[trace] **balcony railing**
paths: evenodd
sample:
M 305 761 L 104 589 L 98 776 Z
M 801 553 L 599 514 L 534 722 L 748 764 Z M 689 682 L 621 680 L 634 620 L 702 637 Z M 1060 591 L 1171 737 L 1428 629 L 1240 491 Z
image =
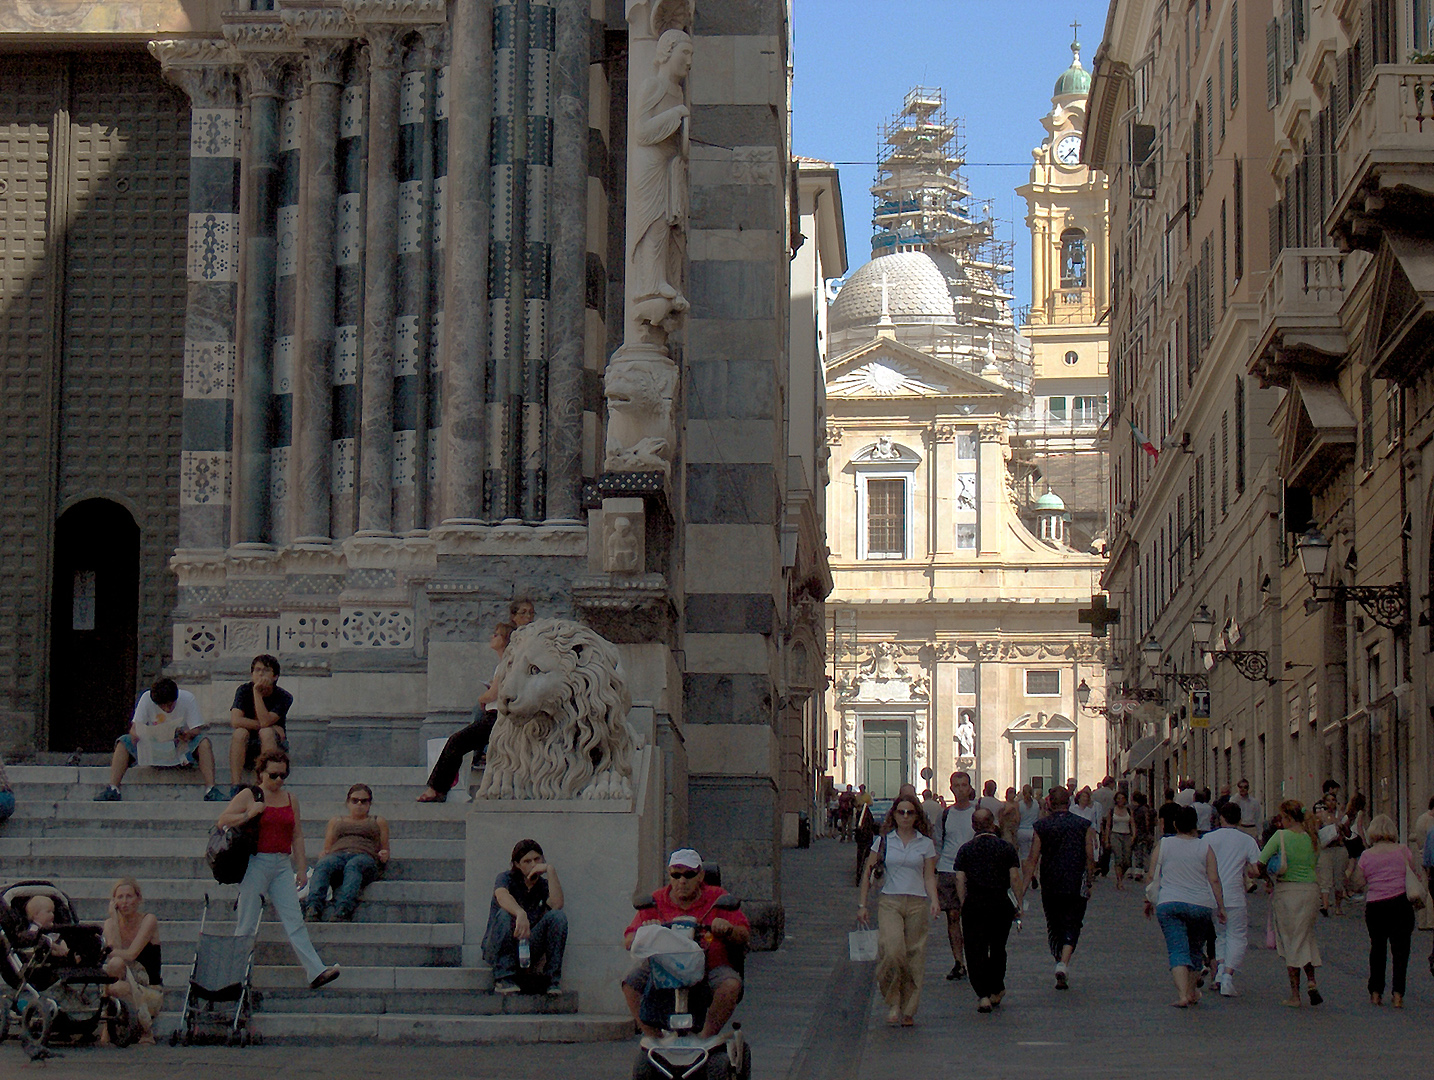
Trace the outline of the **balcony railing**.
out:
M 1364 189 L 1386 173 L 1434 172 L 1434 64 L 1388 64 L 1375 67 L 1361 95 L 1355 101 L 1338 139 L 1338 174 L 1344 186 L 1330 220 L 1331 233 L 1357 247 L 1372 247 L 1378 240 L 1378 231 L 1361 228 L 1358 218 L 1398 209 L 1379 201 L 1366 205 Z M 1421 186 L 1428 190 L 1427 179 Z
M 1259 300 L 1260 344 L 1255 353 L 1251 370 L 1267 382 L 1287 386 L 1290 373 L 1302 369 L 1322 370 L 1337 362 L 1346 352 L 1347 344 L 1339 315 L 1341 306 L 1369 256 L 1362 252 L 1345 253 L 1333 248 L 1286 248 L 1280 253 Z

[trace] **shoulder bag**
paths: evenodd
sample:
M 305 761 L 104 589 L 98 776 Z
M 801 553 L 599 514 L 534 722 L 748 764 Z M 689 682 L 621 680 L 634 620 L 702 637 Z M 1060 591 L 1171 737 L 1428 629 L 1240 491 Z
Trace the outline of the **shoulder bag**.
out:
M 1423 910 L 1429 906 L 1430 894 L 1422 876 L 1415 868 L 1412 863 L 1412 858 L 1406 849 L 1406 871 L 1405 882 L 1406 894 L 1412 906 L 1417 910 Z
M 880 841 L 878 861 L 872 867 L 870 871 L 870 883 L 879 889 L 884 883 L 886 871 L 885 862 L 887 847 L 887 834 L 882 833 Z
M 258 828 L 257 818 L 253 822 L 242 825 L 221 827 L 217 824 L 210 830 L 205 857 L 215 880 L 222 884 L 237 884 L 243 880 L 250 858 L 256 851 Z M 262 789 L 254 785 L 250 789 L 256 801 L 263 803 Z
M 1278 854 L 1272 857 L 1266 864 L 1266 871 L 1272 880 L 1278 880 L 1282 874 L 1288 871 L 1288 863 L 1285 843 L 1284 830 L 1279 830 L 1280 848 Z

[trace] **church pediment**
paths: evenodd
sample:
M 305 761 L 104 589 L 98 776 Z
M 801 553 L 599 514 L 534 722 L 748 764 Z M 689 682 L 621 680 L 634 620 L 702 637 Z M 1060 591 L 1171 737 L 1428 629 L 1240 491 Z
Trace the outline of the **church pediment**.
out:
M 1325 478 L 1353 459 L 1356 441 L 1356 418 L 1333 383 L 1310 381 L 1297 376 L 1291 380 L 1290 392 L 1285 403 L 1281 434 L 1281 469 L 1288 485 L 1313 491 L 1318 489 Z
M 827 397 L 854 399 L 927 398 L 934 397 L 999 400 L 1011 392 L 1002 385 L 935 360 L 918 350 L 890 339 L 879 339 L 836 359 L 829 365 L 826 375 Z
M 1434 241 L 1387 232 L 1377 255 L 1373 279 L 1375 284 L 1366 325 L 1367 354 L 1373 357 L 1371 373 L 1376 377 L 1409 385 L 1426 371 L 1434 350 Z
M 1005 733 L 1006 737 L 1035 737 L 1064 738 L 1075 733 L 1078 727 L 1071 719 L 1061 714 L 1049 714 L 1042 712 L 1024 714 L 1015 720 L 1007 729 Z

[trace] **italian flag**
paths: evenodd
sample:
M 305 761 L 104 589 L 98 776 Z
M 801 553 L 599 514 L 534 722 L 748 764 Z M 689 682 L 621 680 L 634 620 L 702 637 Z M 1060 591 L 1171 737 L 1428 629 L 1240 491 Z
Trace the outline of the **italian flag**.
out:
M 1136 425 L 1133 421 L 1128 419 L 1129 426 L 1141 448 L 1153 458 L 1158 461 L 1159 451 L 1157 448 Z

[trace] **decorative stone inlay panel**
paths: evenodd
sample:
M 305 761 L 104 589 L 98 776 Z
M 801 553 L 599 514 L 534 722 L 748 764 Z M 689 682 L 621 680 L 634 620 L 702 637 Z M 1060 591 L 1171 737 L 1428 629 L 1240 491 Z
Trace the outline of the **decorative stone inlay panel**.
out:
M 447 183 L 447 176 L 436 176 L 433 181 L 433 234 L 433 246 L 438 249 L 444 248 L 446 229 L 446 202 L 445 198 Z
M 279 277 L 294 275 L 297 269 L 298 247 L 298 229 L 299 207 L 295 205 L 278 207 L 276 218 L 277 239 L 276 270 Z
M 288 486 L 288 474 L 290 459 L 290 446 L 271 448 L 270 455 L 271 459 L 270 470 L 270 491 L 272 500 L 276 503 L 286 502 L 289 491 Z
M 180 457 L 180 504 L 194 506 L 227 504 L 229 500 L 230 456 L 228 452 L 182 451 Z
M 355 440 L 351 438 L 333 440 L 331 459 L 331 489 L 336 494 L 351 494 L 354 489 L 355 461 Z
M 250 607 L 270 607 L 278 604 L 285 591 L 285 581 L 281 578 L 239 577 L 230 579 L 228 583 L 227 602 L 232 605 L 240 605 Z M 267 568 L 277 570 L 277 567 Z
M 442 441 L 441 437 L 442 433 L 440 428 L 433 428 L 427 431 L 427 447 L 426 476 L 430 492 L 434 490 L 434 485 L 438 483 L 439 465 L 439 457 Z
M 422 232 L 423 195 L 423 185 L 421 180 L 404 181 L 398 185 L 398 238 L 397 251 L 399 255 L 419 251 Z
M 422 124 L 425 93 L 425 71 L 414 70 L 403 73 L 400 90 L 400 125 Z
M 231 158 L 238 155 L 235 136 L 237 110 L 218 108 L 192 108 L 191 113 L 190 158 Z
M 415 315 L 404 315 L 396 319 L 396 335 L 393 372 L 395 378 L 417 374 L 420 338 L 419 329 L 419 317 Z
M 174 624 L 173 656 L 177 662 L 198 660 L 209 661 L 218 659 L 221 651 L 223 628 L 221 623 L 200 621 Z
M 272 376 L 272 392 L 276 394 L 287 394 L 292 392 L 294 375 L 294 362 L 295 340 L 292 334 L 276 337 L 274 344 Z
M 211 213 L 189 213 L 187 231 L 187 275 L 189 281 L 220 282 L 236 282 L 238 278 L 238 242 L 239 216 L 235 214 Z
M 344 87 L 341 95 L 340 114 L 340 139 L 359 137 L 363 134 L 363 88 L 360 84 Z
M 285 653 L 301 652 L 308 653 L 337 651 L 339 643 L 339 615 L 335 612 L 285 612 L 280 615 L 281 647 Z
M 251 656 L 262 653 L 277 653 L 280 649 L 280 627 L 278 619 L 225 619 L 223 624 L 224 642 L 224 653 L 232 655 Z
M 335 263 L 340 266 L 357 266 L 360 260 L 363 224 L 362 213 L 362 197 L 360 193 L 348 193 L 338 196 L 336 230 Z
M 444 319 L 443 309 L 432 311 L 429 335 L 429 370 L 437 374 L 441 369 Z M 436 422 L 440 418 L 434 418 Z
M 352 385 L 356 383 L 359 359 L 359 329 L 355 324 L 336 327 L 335 338 L 334 368 L 333 385 Z
M 393 439 L 392 480 L 396 487 L 413 487 L 415 476 L 415 433 L 412 429 L 394 432 Z
M 434 85 L 434 121 L 440 121 L 448 118 L 448 101 L 447 94 L 450 68 L 446 65 L 438 69 Z
M 340 612 L 340 641 L 345 648 L 407 648 L 413 645 L 414 618 L 411 610 L 396 608 L 344 608 Z
M 233 397 L 234 385 L 233 345 L 228 342 L 203 342 L 186 340 L 184 347 L 184 367 L 183 394 L 186 399 L 227 399 Z
M 301 98 L 283 102 L 280 108 L 280 152 L 300 149 L 303 126 L 303 103 Z

